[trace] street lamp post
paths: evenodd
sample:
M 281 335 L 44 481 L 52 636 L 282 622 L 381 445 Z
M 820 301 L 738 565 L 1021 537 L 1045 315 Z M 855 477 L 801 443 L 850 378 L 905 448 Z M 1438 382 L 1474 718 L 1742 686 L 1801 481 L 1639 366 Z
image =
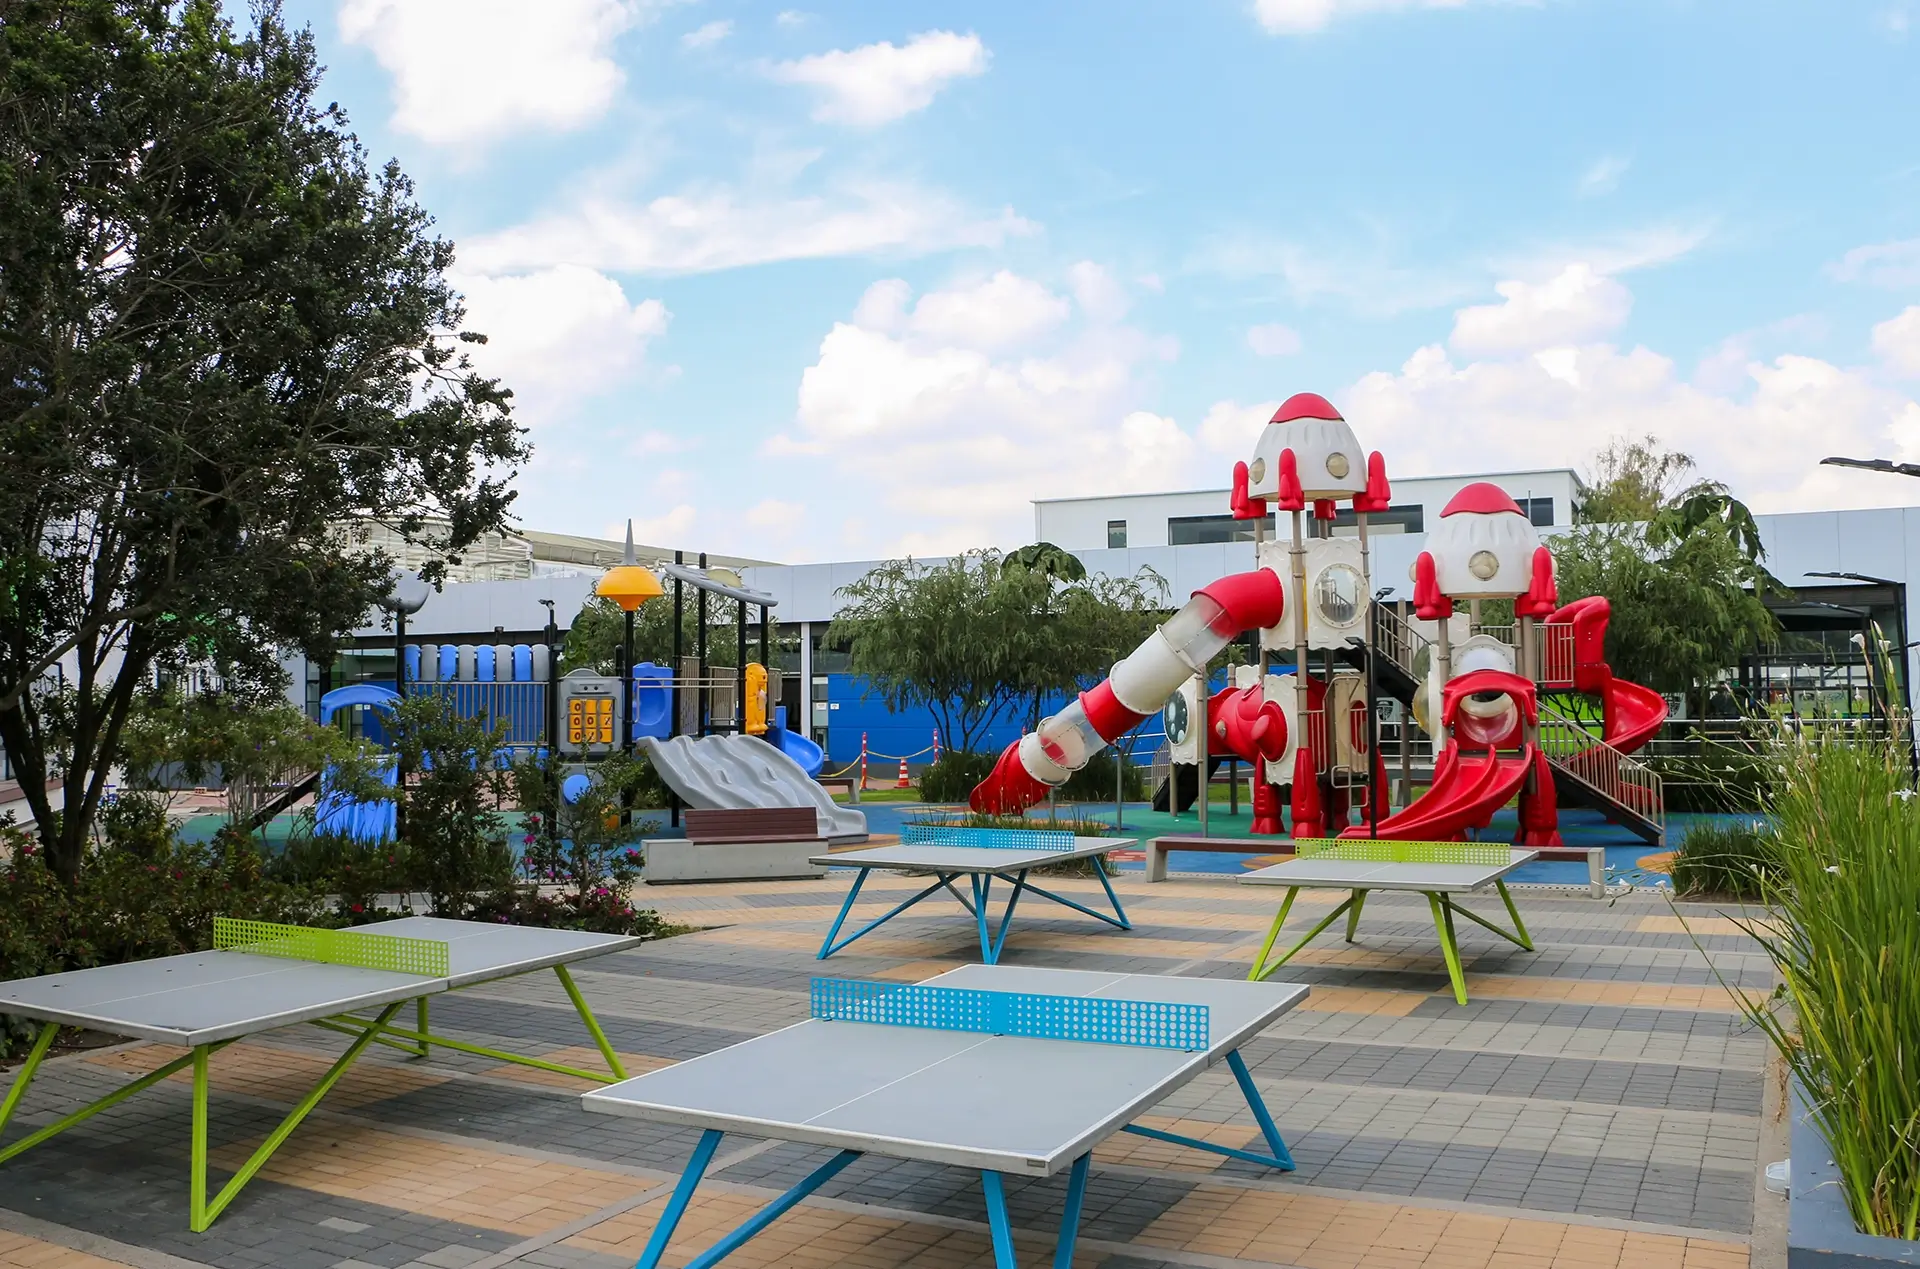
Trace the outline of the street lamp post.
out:
M 407 693 L 406 658 L 406 617 L 422 608 L 431 594 L 431 589 L 416 573 L 396 569 L 388 593 L 380 600 L 381 606 L 395 615 L 395 687 L 397 699 L 404 703 Z M 408 774 L 402 749 L 396 745 L 395 762 L 396 793 L 395 798 L 395 839 L 403 838 L 405 830 L 405 787 Z
M 665 590 L 652 571 L 636 562 L 631 521 L 628 520 L 623 563 L 608 570 L 596 584 L 595 591 L 598 596 L 610 599 L 622 609 L 624 616 L 623 662 L 621 670 L 623 681 L 623 707 L 621 752 L 630 756 L 634 748 L 634 708 L 633 637 L 635 612 L 645 600 L 663 595 Z M 630 823 L 631 795 L 630 789 L 623 797 L 622 823 Z

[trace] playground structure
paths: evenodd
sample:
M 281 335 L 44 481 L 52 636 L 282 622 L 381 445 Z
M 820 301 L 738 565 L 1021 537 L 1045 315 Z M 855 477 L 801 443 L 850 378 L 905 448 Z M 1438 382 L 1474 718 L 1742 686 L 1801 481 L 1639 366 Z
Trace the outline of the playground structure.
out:
M 1205 586 L 1101 682 L 1007 748 L 970 798 L 975 812 L 1020 813 L 1043 799 L 1103 748 L 1163 709 L 1176 766 L 1167 788 L 1175 810 L 1183 798 L 1180 764 L 1196 767 L 1196 793 L 1219 760 L 1236 758 L 1254 765 L 1252 833 L 1311 839 L 1346 835 L 1413 840 L 1461 840 L 1518 797 L 1518 846 L 1557 847 L 1560 804 L 1590 805 L 1652 843 L 1664 841 L 1664 804 L 1659 776 L 1632 756 L 1663 724 L 1668 708 L 1657 692 L 1615 677 L 1604 657 L 1609 604 L 1602 596 L 1559 605 L 1551 551 L 1512 498 L 1492 483 L 1469 484 L 1448 503 L 1414 564 L 1411 617 L 1382 603 L 1371 573 L 1368 516 L 1388 509 L 1391 491 L 1382 454 L 1364 453 L 1351 427 L 1325 398 L 1304 392 L 1283 402 L 1263 431 L 1250 461 L 1234 464 L 1231 513 L 1252 524 L 1256 568 Z M 1378 744 L 1375 703 L 1383 694 L 1399 700 L 1434 742 L 1434 775 L 1427 792 L 1395 811 Z M 1257 658 L 1220 691 L 1208 691 L 1212 665 L 1231 642 L 1255 633 Z M 1581 694 L 1598 702 L 1599 731 L 1541 698 L 1543 693 Z M 1481 624 L 1483 603 L 1510 602 L 1512 624 Z M 1273 511 L 1290 513 L 1290 536 L 1268 537 Z M 1343 500 L 1356 536 L 1334 536 Z
M 673 666 L 632 661 L 632 615 L 641 603 L 667 594 L 654 572 L 636 563 L 629 527 L 626 559 L 603 576 L 596 590 L 622 607 L 628 619 L 621 663 L 631 669 L 609 676 L 580 668 L 560 676 L 553 625 L 544 644 L 405 643 L 401 624 L 396 685 L 354 684 L 321 697 L 321 723 L 352 707 L 368 707 L 363 731 L 383 742 L 382 718 L 404 696 L 438 695 L 448 700 L 456 714 L 504 724 L 506 750 L 560 758 L 559 796 L 573 802 L 591 781 L 591 763 L 617 752 L 646 751 L 676 798 L 670 812 L 676 824 L 682 806 L 704 809 L 804 806 L 817 809 L 823 838 L 864 840 L 865 815 L 837 807 L 817 781 L 825 756 L 814 741 L 787 726 L 786 709 L 771 703 L 778 695 L 778 672 L 768 669 L 770 613 L 778 600 L 708 574 L 705 554 L 690 568 L 681 554 L 659 570 L 673 583 Z M 394 839 L 399 830 L 393 801 L 358 801 L 333 787 L 333 772 L 324 770 L 290 793 L 304 792 L 317 782 L 316 829 L 370 844 Z M 709 595 L 736 601 L 737 659 L 729 674 L 717 674 L 709 663 Z M 690 588 L 696 610 L 694 672 L 687 674 L 682 628 Z M 748 607 L 758 607 L 759 661 L 748 661 Z M 404 778 L 395 761 L 382 771 L 389 786 Z

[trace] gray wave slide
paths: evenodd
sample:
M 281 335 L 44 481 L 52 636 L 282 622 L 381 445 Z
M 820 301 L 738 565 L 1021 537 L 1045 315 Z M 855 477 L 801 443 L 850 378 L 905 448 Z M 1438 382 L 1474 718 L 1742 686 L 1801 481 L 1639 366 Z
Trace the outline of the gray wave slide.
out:
M 865 813 L 835 804 L 828 792 L 793 759 L 780 750 L 752 735 L 723 734 L 697 738 L 684 736 L 667 739 L 642 738 L 639 743 L 669 787 L 689 806 L 699 809 L 737 809 L 808 806 L 815 808 L 819 833 L 832 840 L 864 839 L 868 831 Z

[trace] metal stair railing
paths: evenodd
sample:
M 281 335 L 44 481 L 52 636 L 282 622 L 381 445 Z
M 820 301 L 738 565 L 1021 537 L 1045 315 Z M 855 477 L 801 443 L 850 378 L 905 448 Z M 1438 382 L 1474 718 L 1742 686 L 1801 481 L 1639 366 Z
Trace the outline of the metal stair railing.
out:
M 1418 633 L 1391 608 L 1375 602 L 1372 606 L 1374 617 L 1374 646 L 1376 653 L 1390 661 L 1410 677 L 1418 681 L 1420 677 L 1415 670 L 1415 661 L 1420 650 L 1429 642 Z
M 1612 804 L 1655 827 L 1664 838 L 1666 824 L 1663 781 L 1655 770 L 1595 736 L 1587 727 L 1543 702 L 1540 706 L 1540 746 L 1552 766 L 1573 776 Z

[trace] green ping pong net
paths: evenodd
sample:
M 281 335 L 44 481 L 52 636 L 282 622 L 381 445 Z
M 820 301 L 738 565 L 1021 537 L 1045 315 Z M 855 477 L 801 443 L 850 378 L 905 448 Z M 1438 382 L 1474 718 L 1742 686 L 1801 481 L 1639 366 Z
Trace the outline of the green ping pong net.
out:
M 1511 861 L 1511 846 L 1500 842 L 1416 841 L 1364 838 L 1298 839 L 1295 844 L 1296 858 L 1388 863 L 1502 865 Z
M 222 917 L 214 918 L 214 949 L 387 971 L 432 978 L 444 978 L 450 974 L 448 946 L 445 942 L 342 930 L 333 930 Z

